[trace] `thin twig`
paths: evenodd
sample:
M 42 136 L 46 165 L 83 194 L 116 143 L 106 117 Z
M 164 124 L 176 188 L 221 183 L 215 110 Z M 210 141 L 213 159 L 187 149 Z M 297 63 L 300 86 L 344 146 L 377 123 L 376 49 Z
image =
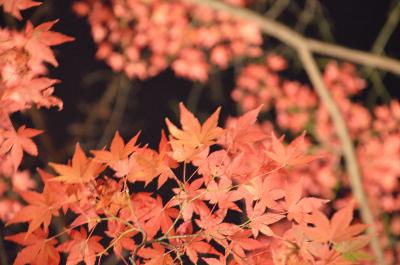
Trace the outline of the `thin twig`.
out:
M 50 157 L 52 161 L 60 161 L 64 158 L 62 152 L 57 152 L 54 146 L 54 145 L 53 141 L 51 137 L 48 133 L 44 133 L 39 136 L 39 139 L 45 150 L 45 152 L 41 152 L 47 157 L 44 159 L 49 160 Z M 47 124 L 45 118 L 42 113 L 41 111 L 34 107 L 28 111 L 28 114 L 35 128 L 40 129 L 46 132 L 47 132 Z
M 204 85 L 203 84 L 199 82 L 195 82 L 192 87 L 188 97 L 186 105 L 194 112 L 196 112 L 199 103 L 201 98 L 204 87 Z
M 280 16 L 280 15 L 287 7 L 291 1 L 289 0 L 277 0 L 265 14 L 268 17 L 272 19 L 275 19 Z
M 388 41 L 397 27 L 400 21 L 400 1 L 398 1 L 391 10 L 385 23 L 372 46 L 371 52 L 378 54 L 384 54 L 384 50 Z M 384 84 L 382 79 L 385 77 L 385 73 L 381 73 L 375 69 L 369 67 L 365 69 L 364 74 L 371 79 L 376 94 L 382 97 L 386 102 L 390 101 L 391 97 L 386 88 Z M 373 101 L 369 97 L 369 102 Z
M 314 2 L 316 6 L 316 17 L 320 17 L 316 23 L 318 24 L 318 29 L 320 33 L 322 38 L 326 41 L 330 42 L 334 42 L 334 37 L 331 30 L 331 25 L 330 25 L 327 17 L 326 17 L 324 9 L 321 4 L 319 0 L 308 0 Z
M 110 106 L 115 99 L 117 95 L 118 91 L 118 87 L 119 77 L 114 75 L 108 85 L 106 89 L 102 95 L 99 101 L 91 105 L 90 110 L 86 110 L 88 113 L 86 120 L 82 123 L 72 125 L 69 129 L 73 134 L 81 136 L 87 136 L 93 133 L 93 129 L 97 121 L 102 118 L 104 110 L 110 108 Z
M 294 28 L 298 32 L 305 32 L 305 31 L 312 20 L 315 16 L 316 8 L 316 1 L 310 0 L 306 1 L 306 5 L 302 12 L 300 13 L 299 18 Z
M 310 50 L 314 52 L 338 58 L 343 60 L 350 61 L 363 65 L 373 67 L 379 68 L 397 75 L 400 75 L 400 61 L 395 59 L 390 58 L 385 56 L 363 51 L 352 49 L 337 45 L 325 43 L 317 40 L 311 39 L 306 39 L 307 45 Z
M 132 89 L 130 82 L 125 75 L 120 75 L 117 84 L 118 88 L 117 89 L 117 96 L 116 100 L 114 104 L 113 110 L 109 118 L 109 120 L 105 128 L 98 145 L 97 144 L 97 148 L 102 148 L 106 143 L 110 141 L 115 131 L 118 127 L 123 118 L 126 107 L 129 100 L 129 93 Z
M 371 51 L 375 53 L 380 54 L 384 53 L 384 49 L 388 41 L 397 27 L 399 23 L 400 19 L 400 1 L 397 1 L 397 2 L 391 10 L 387 20 L 386 21 L 380 32 L 373 45 Z
M 225 4 L 221 1 L 209 0 L 184 0 L 195 4 L 206 6 L 215 10 L 226 12 L 233 16 L 255 22 L 263 32 L 276 38 L 297 50 L 304 67 L 321 100 L 326 106 L 331 116 L 339 138 L 342 144 L 343 152 L 346 162 L 346 167 L 352 186 L 352 191 L 354 196 L 360 205 L 361 215 L 364 222 L 369 225 L 368 231 L 371 236 L 371 240 L 370 244 L 376 259 L 376 264 L 385 265 L 384 255 L 374 228 L 374 221 L 372 213 L 369 207 L 367 198 L 362 185 L 360 169 L 359 169 L 352 141 L 350 137 L 344 120 L 339 109 L 330 94 L 323 80 L 320 72 L 311 51 L 313 51 L 330 55 L 343 59 L 352 60 L 370 66 L 374 66 L 400 74 L 400 62 L 381 56 L 355 50 L 306 38 L 282 24 L 259 15 L 249 10 Z

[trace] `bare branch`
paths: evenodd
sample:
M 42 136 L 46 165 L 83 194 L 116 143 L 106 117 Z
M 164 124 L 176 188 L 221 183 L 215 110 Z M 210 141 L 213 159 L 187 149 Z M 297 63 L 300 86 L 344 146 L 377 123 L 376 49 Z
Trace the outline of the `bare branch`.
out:
M 368 232 L 372 235 L 370 244 L 376 258 L 376 262 L 381 265 L 385 264 L 385 260 L 374 225 L 374 218 L 368 204 L 368 200 L 362 185 L 361 176 L 352 141 L 350 137 L 344 120 L 339 109 L 330 94 L 321 76 L 321 74 L 311 53 L 307 48 L 299 49 L 299 55 L 304 67 L 312 82 L 321 100 L 322 100 L 331 116 L 339 138 L 341 140 L 343 152 L 346 162 L 346 168 L 350 179 L 353 196 L 355 197 L 359 204 L 363 221 L 370 226 Z
M 298 50 L 302 46 L 306 46 L 310 51 L 326 55 L 364 65 L 378 68 L 400 75 L 400 61 L 388 57 L 375 54 L 328 43 L 305 37 L 296 32 L 283 24 L 268 18 L 250 10 L 226 4 L 221 1 L 209 0 L 183 0 L 197 5 L 206 6 L 215 10 L 226 12 L 238 18 L 244 19 L 256 23 L 264 33 L 273 37 Z
M 397 27 L 399 23 L 400 19 L 400 1 L 397 1 L 397 2 L 394 6 L 390 12 L 386 21 L 373 45 L 372 49 L 372 52 L 379 54 L 384 53 L 384 49 L 388 41 Z
M 310 50 L 314 52 L 338 58 L 343 60 L 350 61 L 363 65 L 373 67 L 379 68 L 386 71 L 392 72 L 393 74 L 400 75 L 400 61 L 395 59 L 380 55 L 376 54 L 353 49 L 348 48 L 334 44 L 330 44 L 316 40 L 312 39 L 306 39 L 307 45 Z

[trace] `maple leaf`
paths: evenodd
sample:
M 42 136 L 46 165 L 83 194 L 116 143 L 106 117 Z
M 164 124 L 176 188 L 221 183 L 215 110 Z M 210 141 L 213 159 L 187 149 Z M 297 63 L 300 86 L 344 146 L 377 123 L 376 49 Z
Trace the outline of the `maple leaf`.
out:
M 132 237 L 136 234 L 137 234 L 137 231 L 135 231 L 129 232 L 127 226 L 121 222 L 120 222 L 113 220 L 109 220 L 108 223 L 108 230 L 104 232 L 107 235 L 111 238 L 113 238 L 113 239 L 110 244 L 113 245 L 113 249 L 115 254 L 118 259 L 121 258 L 121 254 L 123 249 L 126 249 L 132 251 L 134 250 L 136 246 L 135 242 Z
M 63 43 L 72 41 L 75 39 L 57 32 L 50 31 L 54 24 L 58 23 L 58 19 L 54 21 L 46 22 L 39 25 L 35 27 L 28 21 L 27 26 L 25 32 L 29 39 L 26 43 L 25 48 L 31 56 L 31 60 L 41 62 L 43 61 L 51 64 L 54 66 L 58 66 L 58 62 L 56 60 L 53 51 L 49 48 L 52 46 L 59 45 Z
M 371 259 L 368 253 L 367 253 L 361 250 L 368 245 L 370 240 L 371 235 L 363 235 L 352 238 L 350 241 L 345 241 L 335 244 L 334 249 L 340 253 L 342 253 L 342 255 L 344 259 L 353 263 L 357 263 L 362 260 L 367 260 Z
M 227 169 L 231 163 L 230 158 L 228 154 L 225 150 L 219 150 L 210 153 L 205 159 L 198 160 L 192 161 L 193 165 L 197 167 L 197 173 L 203 177 L 205 183 L 209 183 L 212 177 L 222 177 L 222 176 L 226 177 Z
M 279 206 L 277 201 L 285 196 L 285 191 L 281 187 L 281 179 L 282 179 L 280 175 L 273 175 L 264 178 L 260 177 L 256 177 L 252 179 L 247 183 L 242 185 L 243 191 L 246 195 L 247 192 L 249 196 L 245 195 L 245 199 L 250 203 L 256 200 L 261 200 L 266 207 L 273 209 Z
M 67 195 L 66 188 L 62 183 L 50 181 L 55 178 L 55 176 L 39 168 L 37 168 L 37 172 L 38 172 L 45 186 L 44 187 L 43 193 L 44 193 L 49 202 L 54 202 L 53 204 L 58 206 L 58 203 L 63 212 L 67 212 L 69 206 L 69 202 L 71 202 L 75 199 Z
M 282 167 L 289 167 L 307 164 L 308 163 L 318 158 L 318 156 L 304 155 L 303 149 L 304 142 L 305 132 L 304 132 L 286 147 L 282 144 L 283 138 L 282 136 L 279 140 L 273 132 L 271 134 L 271 151 L 267 150 L 265 151 L 268 157 L 270 158 Z
M 130 163 L 129 167 L 128 180 L 132 182 L 139 181 L 144 181 L 146 185 L 151 182 L 154 178 L 159 177 L 158 182 L 158 189 L 166 182 L 168 178 L 172 178 L 176 176 L 171 169 L 170 166 L 176 167 L 175 162 L 168 159 L 166 151 L 161 151 L 158 153 L 155 151 L 148 148 L 142 148 L 136 152 L 130 157 L 129 162 Z
M 193 237 L 189 239 L 185 245 L 185 250 L 186 254 L 189 258 L 194 264 L 198 264 L 198 255 L 199 253 L 210 254 L 218 254 L 218 252 L 209 244 L 201 240 L 203 240 L 203 239 L 199 237 Z
M 110 147 L 110 151 L 102 150 L 96 150 L 90 151 L 95 155 L 95 159 L 99 161 L 107 164 L 111 167 L 114 168 L 118 162 L 126 159 L 138 148 L 136 145 L 137 140 L 141 132 L 138 133 L 130 140 L 125 145 L 123 140 L 118 131 L 115 134 Z
M 226 253 L 230 253 L 234 255 L 235 260 L 239 262 L 239 264 L 242 264 L 242 258 L 243 260 L 246 256 L 246 252 L 244 251 L 251 251 L 263 248 L 265 247 L 265 244 L 264 244 L 257 240 L 249 237 L 251 235 L 251 231 L 247 230 L 242 230 L 235 233 L 235 234 L 230 237 L 231 241 L 229 245 L 228 245 L 226 249 Z
M 219 255 L 219 259 L 213 258 L 203 258 L 204 261 L 209 265 L 224 265 L 228 264 L 226 258 L 226 257 L 221 255 L 220 257 Z
M 241 212 L 241 210 L 234 202 L 239 200 L 243 198 L 243 194 L 237 190 L 232 190 L 232 181 L 225 178 L 221 178 L 219 182 L 212 180 L 208 183 L 206 192 L 203 199 L 210 201 L 208 202 L 212 204 L 218 204 L 219 209 L 228 209 L 235 210 Z
M 72 239 L 58 246 L 57 249 L 61 251 L 69 253 L 67 260 L 66 265 L 74 265 L 84 261 L 86 265 L 94 265 L 96 260 L 97 254 L 103 252 L 104 248 L 99 242 L 102 238 L 99 236 L 90 236 L 90 238 L 87 238 L 87 231 L 82 227 L 80 231 L 74 230 L 70 233 Z
M 249 221 L 250 219 L 249 227 L 250 227 L 255 238 L 258 236 L 259 232 L 267 236 L 274 236 L 274 231 L 273 233 L 272 229 L 268 226 L 275 223 L 279 221 L 285 217 L 285 216 L 281 214 L 271 213 L 265 213 L 265 208 L 263 204 L 264 203 L 259 202 L 257 203 L 256 203 L 254 207 L 251 207 L 251 205 L 247 205 L 246 207 L 248 215 Z
M 142 258 L 146 259 L 144 265 L 174 265 L 175 263 L 173 259 L 170 255 L 170 254 L 165 253 L 165 248 L 160 244 L 154 243 L 156 244 L 152 244 L 152 247 L 142 248 L 138 251 L 138 256 L 142 257 Z
M 19 166 L 22 160 L 23 155 L 23 151 L 31 155 L 35 156 L 39 153 L 35 144 L 31 139 L 31 138 L 36 136 L 42 133 L 42 131 L 34 129 L 28 128 L 23 124 L 16 132 L 13 130 L 5 132 L 3 135 L 5 139 L 0 146 L 0 156 L 5 154 L 10 151 L 10 152 L 15 169 Z
M 52 181 L 62 181 L 66 183 L 71 184 L 86 183 L 92 181 L 104 170 L 104 166 L 93 159 L 87 157 L 78 143 L 76 146 L 71 165 L 66 165 L 54 163 L 49 163 L 50 166 L 60 175 L 56 178 L 52 179 Z
M 38 193 L 33 191 L 26 191 L 20 192 L 21 197 L 30 204 L 23 208 L 9 221 L 7 225 L 16 223 L 25 222 L 29 222 L 28 230 L 26 234 L 27 236 L 37 229 L 43 224 L 44 229 L 46 232 L 51 221 L 52 216 L 58 216 L 59 214 L 58 210 L 59 210 L 64 202 L 62 196 L 58 196 L 57 191 L 50 186 L 46 185 L 42 193 Z
M 159 145 L 159 155 L 158 157 L 160 162 L 159 165 L 158 170 L 160 173 L 158 180 L 158 184 L 157 188 L 159 189 L 167 180 L 169 178 L 173 178 L 176 176 L 175 175 L 171 169 L 176 168 L 180 165 L 172 158 L 171 158 L 169 154 L 171 150 L 171 146 L 170 146 L 164 131 L 163 129 L 161 132 L 161 137 Z
M 148 214 L 143 217 L 150 220 L 146 222 L 145 226 L 148 238 L 151 239 L 160 229 L 164 234 L 169 231 L 173 224 L 173 219 L 177 218 L 179 214 L 179 210 L 175 208 L 169 208 L 168 205 L 164 207 L 162 203 L 162 199 L 158 195 L 155 201 L 155 205 L 151 208 L 153 209 Z
M 265 139 L 266 137 L 265 133 L 262 132 L 261 129 L 255 126 L 257 119 L 257 117 L 262 107 L 262 105 L 257 108 L 253 110 L 247 112 L 239 118 L 235 119 L 231 119 L 227 121 L 225 134 L 221 137 L 220 142 L 222 145 L 229 147 L 230 150 L 234 151 L 238 149 L 242 150 L 246 150 L 248 148 L 254 143 Z
M 300 223 L 304 221 L 306 216 L 315 210 L 320 208 L 323 204 L 328 202 L 330 200 L 327 200 L 311 197 L 302 198 L 303 191 L 302 182 L 300 179 L 296 184 L 292 185 L 288 185 L 285 192 L 285 203 L 284 207 L 287 209 L 288 213 L 287 217 L 289 221 L 294 220 Z
M 29 0 L 0 0 L 0 6 L 2 6 L 3 4 L 4 11 L 11 14 L 18 19 L 21 20 L 22 18 L 20 11 L 23 10 L 27 9 L 32 7 L 41 5 L 42 3 Z
M 25 233 L 20 233 L 13 235 L 4 237 L 6 239 L 27 247 L 18 252 L 17 256 L 14 262 L 14 265 L 37 264 L 58 265 L 60 261 L 59 253 L 55 247 L 56 244 L 58 243 L 56 239 L 47 239 L 48 233 L 40 229 L 31 234 Z
M 210 211 L 206 204 L 201 200 L 203 196 L 202 195 L 203 190 L 199 188 L 203 185 L 203 179 L 199 178 L 190 183 L 185 183 L 184 189 L 177 188 L 173 188 L 174 193 L 176 194 L 174 198 L 172 198 L 171 203 L 172 206 L 181 205 L 182 213 L 183 218 L 185 221 L 190 220 L 194 212 L 200 215 L 208 215 Z
M 197 118 L 181 103 L 179 104 L 181 116 L 180 121 L 183 130 L 179 129 L 166 118 L 166 122 L 171 136 L 170 142 L 173 152 L 173 158 L 179 162 L 192 160 L 199 154 L 215 143 L 218 137 L 222 135 L 223 129 L 217 126 L 220 109 L 219 108 L 207 119 L 203 125 L 201 125 Z
M 207 241 L 214 240 L 221 245 L 228 245 L 226 238 L 234 234 L 242 228 L 239 227 L 231 223 L 224 223 L 223 221 L 227 213 L 227 209 L 219 209 L 214 213 L 210 213 L 206 215 L 200 215 L 200 219 L 195 219 L 196 224 L 201 228 L 203 232 L 203 236 Z
M 330 220 L 320 211 L 314 211 L 311 216 L 309 222 L 315 226 L 313 227 L 305 227 L 304 230 L 305 234 L 313 240 L 320 243 L 329 242 L 340 243 L 346 241 L 351 241 L 353 237 L 360 234 L 366 229 L 367 225 L 361 224 L 350 225 L 353 218 L 353 204 L 349 204 L 349 205 L 336 212 Z
M 38 107 L 44 107 L 49 108 L 53 106 L 57 106 L 60 111 L 63 107 L 63 104 L 61 100 L 54 96 L 52 96 L 54 89 L 54 84 L 58 83 L 58 80 L 41 77 L 42 78 L 25 78 L 20 81 L 17 86 L 13 86 L 12 88 L 7 91 L 1 96 L 2 100 L 7 100 L 18 106 L 22 109 L 30 108 L 34 104 Z

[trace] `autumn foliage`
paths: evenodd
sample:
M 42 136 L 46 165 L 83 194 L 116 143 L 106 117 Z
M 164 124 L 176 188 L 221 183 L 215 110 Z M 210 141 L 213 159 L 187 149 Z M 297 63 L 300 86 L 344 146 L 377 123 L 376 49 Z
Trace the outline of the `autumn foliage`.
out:
M 231 93 L 232 100 L 245 112 L 240 117 L 228 117 L 226 124 L 220 123 L 221 107 L 201 122 L 183 103 L 179 103 L 179 121 L 166 117 L 165 124 L 168 131 L 160 130 L 159 148 L 153 149 L 141 141 L 141 132 L 136 132 L 126 142 L 117 130 L 110 144 L 95 150 L 86 150 L 77 142 L 71 159 L 62 164 L 49 161 L 48 168 L 37 168 L 41 181 L 39 185 L 30 176 L 31 172 L 21 169 L 25 153 L 35 157 L 40 152 L 32 138 L 46 132 L 23 125 L 15 128 L 10 115 L 34 108 L 63 108 L 62 100 L 52 95 L 58 80 L 47 77 L 47 65 L 59 66 L 51 48 L 74 39 L 52 30 L 57 20 L 35 25 L 28 21 L 22 30 L 0 28 L 0 218 L 13 233 L 6 233 L 5 242 L 21 245 L 13 264 L 102 264 L 107 256 L 114 255 L 120 264 L 167 265 L 177 264 L 332 265 L 375 264 L 369 245 L 371 234 L 366 233 L 368 226 L 360 221 L 357 202 L 351 195 L 351 186 L 342 158 L 341 144 L 326 106 L 309 84 L 287 78 L 280 74 L 289 68 L 286 58 L 263 50 L 262 32 L 256 25 L 229 15 L 182 1 L 143 0 L 99 1 L 75 1 L 74 12 L 88 19 L 97 48 L 96 58 L 103 60 L 116 72 L 123 72 L 129 79 L 145 79 L 155 76 L 169 67 L 179 76 L 195 82 L 205 83 L 214 69 L 224 70 L 239 60 L 247 64 L 236 73 L 236 83 Z M 331 61 L 325 65 L 323 80 L 345 119 L 351 137 L 355 144 L 356 154 L 375 219 L 375 227 L 388 261 L 393 262 L 398 247 L 388 240 L 400 236 L 399 176 L 400 172 L 400 103 L 396 99 L 385 105 L 375 106 L 371 112 L 356 99 L 367 85 L 352 64 Z M 18 20 L 22 20 L 21 11 L 42 4 L 29 0 L 0 0 L 3 10 Z M 230 4 L 245 7 L 253 2 L 226 0 Z M 383 216 L 389 220 L 389 224 L 381 221 Z
M 367 226 L 360 224 L 351 225 L 353 214 L 353 204 L 348 205 L 334 214 L 330 220 L 320 210 L 327 200 L 304 196 L 301 178 L 290 185 L 287 177 L 293 167 L 301 166 L 317 158 L 303 153 L 304 134 L 287 146 L 272 133 L 263 133 L 255 123 L 260 108 L 251 111 L 235 120 L 235 124 L 224 129 L 218 126 L 219 108 L 203 124 L 180 103 L 181 119 L 181 130 L 168 120 L 169 140 L 162 134 L 159 151 L 137 144 L 138 134 L 126 143 L 117 132 L 109 149 L 93 150 L 91 156 L 87 156 L 78 143 L 71 161 L 66 164 L 50 164 L 56 173 L 52 174 L 39 170 L 44 184 L 43 192 L 26 191 L 19 193 L 28 204 L 9 220 L 8 225 L 26 221 L 29 225 L 27 232 L 5 237 L 27 247 L 18 254 L 15 264 L 58 264 L 60 252 L 68 253 L 67 264 L 76 264 L 83 260 L 86 264 L 93 264 L 112 249 L 118 258 L 125 259 L 121 250 L 129 250 L 129 260 L 143 264 L 173 264 L 180 260 L 197 264 L 201 259 L 208 264 L 285 264 L 312 264 L 318 262 L 322 264 L 352 264 L 367 256 L 361 250 L 368 242 L 368 237 L 361 235 Z M 65 214 L 69 212 L 73 213 L 74 219 L 63 232 L 71 236 L 69 241 L 59 244 L 57 240 L 60 235 L 48 236 L 50 221 L 61 213 Z M 137 192 L 130 188 L 131 184 L 142 183 L 145 187 L 153 184 L 159 191 L 167 181 L 174 187 L 162 196 L 157 192 Z M 104 222 L 108 228 L 102 236 L 92 234 Z M 228 215 L 240 212 L 240 218 L 232 222 Z M 209 149 L 215 146 L 219 146 L 214 152 Z M 109 242 L 104 247 L 100 240 Z M 253 134 L 258 137 L 247 137 Z

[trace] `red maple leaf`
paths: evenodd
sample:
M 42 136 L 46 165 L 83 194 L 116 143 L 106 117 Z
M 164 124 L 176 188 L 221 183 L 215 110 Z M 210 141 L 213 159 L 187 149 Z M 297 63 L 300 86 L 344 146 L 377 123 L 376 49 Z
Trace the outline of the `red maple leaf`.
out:
M 199 154 L 215 143 L 218 137 L 222 135 L 223 129 L 217 126 L 220 109 L 219 108 L 207 119 L 203 125 L 201 125 L 198 119 L 181 103 L 179 105 L 181 114 L 180 121 L 183 130 L 179 129 L 166 118 L 166 122 L 171 136 L 170 142 L 173 152 L 173 158 L 179 162 L 192 160 Z
M 59 253 L 55 247 L 56 244 L 58 243 L 56 239 L 47 238 L 48 233 L 40 229 L 31 234 L 27 233 L 20 233 L 13 235 L 4 237 L 6 239 L 27 247 L 25 247 L 18 253 L 13 265 L 36 264 L 58 265 L 60 261 Z
M 226 127 L 227 127 L 226 132 L 220 140 L 220 143 L 228 147 L 233 152 L 238 149 L 243 150 L 250 147 L 254 143 L 260 141 L 266 138 L 265 132 L 264 134 L 261 129 L 256 126 L 255 125 L 257 121 L 257 117 L 262 107 L 262 105 L 257 108 L 253 110 L 247 112 L 242 116 L 236 119 L 232 119 L 228 120 Z
M 101 240 L 101 236 L 93 236 L 87 237 L 87 231 L 82 227 L 80 231 L 74 230 L 70 233 L 72 239 L 58 246 L 57 249 L 61 251 L 69 253 L 66 264 L 69 265 L 74 265 L 84 261 L 86 265 L 94 265 L 96 260 L 97 254 L 102 252 L 104 249 L 102 245 L 98 242 Z
M 253 208 L 250 204 L 246 206 L 248 217 L 250 221 L 249 226 L 251 229 L 254 237 L 256 238 L 260 232 L 265 235 L 268 236 L 273 236 L 274 234 L 273 230 L 268 226 L 275 223 L 279 221 L 285 217 L 284 215 L 280 214 L 265 212 L 265 208 L 263 204 L 264 203 L 258 202 L 258 204 L 257 202 Z
M 76 146 L 71 165 L 66 165 L 54 163 L 48 163 L 59 175 L 51 181 L 61 181 L 70 184 L 86 183 L 92 181 L 104 170 L 104 166 L 98 162 L 93 159 L 87 157 L 78 143 Z
M 173 220 L 178 217 L 179 213 L 179 209 L 167 207 L 170 205 L 163 206 L 161 197 L 157 196 L 151 211 L 143 217 L 148 220 L 145 225 L 145 229 L 147 233 L 147 238 L 151 238 L 161 229 L 164 234 L 170 230 L 173 232 L 172 226 L 173 224 Z
M 31 56 L 31 60 L 39 62 L 48 62 L 54 66 L 58 66 L 58 62 L 56 60 L 53 52 L 50 48 L 50 46 L 60 45 L 60 44 L 74 40 L 74 38 L 67 36 L 57 32 L 50 31 L 54 24 L 58 23 L 58 19 L 54 21 L 46 22 L 39 25 L 35 27 L 28 21 L 27 26 L 25 32 L 29 39 L 28 40 L 25 46 L 25 48 Z
M 304 221 L 306 216 L 315 210 L 319 209 L 323 204 L 328 202 L 330 200 L 326 200 L 312 197 L 308 197 L 302 198 L 303 192 L 302 182 L 300 179 L 296 184 L 287 186 L 286 190 L 284 207 L 288 210 L 288 217 L 287 215 L 288 220 L 294 220 L 300 223 Z
M 232 188 L 232 181 L 226 178 L 221 178 L 218 183 L 214 180 L 211 180 L 207 185 L 207 189 L 204 195 L 204 199 L 209 201 L 209 203 L 214 204 L 218 204 L 219 209 L 228 209 L 235 210 L 241 212 L 241 210 L 234 202 L 239 200 L 243 198 L 243 194 L 239 191 Z
M 9 224 L 24 222 L 29 222 L 28 230 L 26 234 L 28 235 L 37 229 L 43 224 L 44 229 L 46 232 L 53 216 L 59 216 L 59 210 L 65 202 L 63 196 L 59 196 L 58 192 L 53 188 L 56 186 L 47 185 L 47 183 L 42 193 L 31 191 L 26 191 L 20 192 L 21 197 L 30 204 L 21 209 L 8 223 Z
M 35 144 L 31 139 L 31 138 L 36 136 L 42 133 L 42 131 L 25 127 L 25 124 L 16 131 L 13 130 L 5 132 L 3 135 L 5 139 L 0 146 L 0 155 L 3 155 L 10 151 L 11 156 L 16 170 L 22 161 L 23 151 L 31 155 L 35 156 L 39 153 Z
M 128 158 L 138 147 L 136 145 L 137 140 L 140 134 L 140 132 L 135 135 L 131 140 L 125 144 L 123 140 L 118 131 L 115 134 L 110 147 L 110 151 L 102 150 L 96 150 L 90 151 L 95 155 L 95 159 L 105 163 L 111 167 L 115 167 L 117 163 Z
M 170 254 L 164 253 L 166 252 L 164 247 L 160 244 L 154 243 L 156 244 L 152 244 L 152 247 L 142 248 L 138 251 L 138 255 L 146 260 L 144 264 L 145 265 L 174 265 L 175 263 L 173 259 Z
M 330 242 L 339 243 L 345 241 L 351 241 L 353 237 L 360 234 L 366 229 L 367 225 L 361 224 L 350 225 L 353 218 L 353 205 L 349 203 L 349 205 L 336 212 L 330 220 L 322 213 L 319 211 L 314 211 L 312 214 L 309 222 L 315 226 L 313 227 L 305 227 L 304 230 L 306 235 L 315 241 L 323 243 L 326 242 Z
M 183 189 L 179 188 L 173 188 L 173 192 L 177 194 L 172 198 L 171 203 L 172 206 L 181 205 L 182 209 L 182 216 L 185 221 L 190 220 L 194 212 L 200 215 L 200 216 L 204 215 L 208 215 L 210 211 L 206 204 L 202 200 L 203 189 L 200 189 L 203 183 L 203 179 L 199 178 L 190 183 L 191 184 L 186 183 Z
M 249 230 L 242 230 L 235 233 L 235 234 L 230 237 L 231 241 L 229 245 L 228 245 L 226 249 L 226 253 L 231 253 L 239 264 L 245 264 L 247 263 L 243 263 L 243 259 L 247 258 L 246 257 L 246 251 L 251 251 L 263 248 L 265 247 L 265 244 L 264 244 L 257 240 L 249 237 L 251 235 L 251 231 Z
M 279 140 L 273 132 L 271 134 L 271 149 L 266 151 L 267 156 L 277 163 L 280 167 L 289 167 L 307 164 L 308 163 L 318 158 L 318 156 L 305 155 L 303 150 L 304 142 L 305 132 L 304 132 L 287 146 L 285 147 L 282 142 L 283 140 L 283 136 Z
M 148 148 L 144 148 L 140 149 L 132 155 L 129 159 L 129 167 L 128 180 L 132 182 L 139 181 L 144 181 L 146 185 L 151 182 L 154 178 L 158 177 L 158 189 L 166 182 L 168 178 L 172 178 L 176 177 L 174 173 L 170 168 L 176 168 L 178 165 L 176 161 L 172 159 L 169 155 L 170 147 L 163 131 L 162 131 L 160 144 L 159 145 L 159 153 L 153 150 Z
M 9 13 L 11 14 L 18 19 L 22 19 L 22 17 L 20 11 L 23 10 L 36 6 L 41 5 L 42 3 L 29 0 L 0 0 L 0 6 L 3 5 L 4 11 Z
M 109 221 L 108 222 L 108 230 L 104 232 L 108 236 L 113 239 L 110 244 L 113 245 L 113 249 L 115 254 L 117 258 L 121 258 L 121 254 L 123 249 L 126 249 L 132 251 L 134 250 L 136 246 L 135 242 L 132 237 L 136 234 L 137 234 L 137 231 L 128 232 L 129 228 L 124 223 L 116 221 L 117 220 L 111 220 Z

